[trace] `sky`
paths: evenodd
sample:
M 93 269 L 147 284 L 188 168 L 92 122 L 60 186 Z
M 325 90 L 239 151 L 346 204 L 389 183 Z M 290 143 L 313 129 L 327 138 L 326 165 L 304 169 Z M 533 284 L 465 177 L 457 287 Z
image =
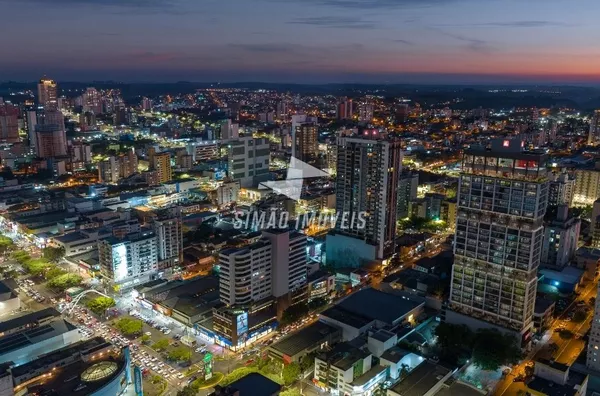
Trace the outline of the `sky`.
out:
M 489 82 L 600 83 L 600 1 L 596 0 L 0 0 L 0 80 L 31 81 L 45 75 L 60 81 L 118 80 L 123 81 L 216 81 L 225 82 L 248 81 L 310 83 L 484 83 Z

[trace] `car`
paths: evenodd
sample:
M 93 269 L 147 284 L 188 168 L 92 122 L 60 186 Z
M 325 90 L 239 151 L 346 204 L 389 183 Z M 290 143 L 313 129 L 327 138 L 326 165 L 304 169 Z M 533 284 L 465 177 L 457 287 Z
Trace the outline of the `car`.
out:
M 152 334 L 152 333 L 148 331 L 148 332 L 143 333 L 147 336 L 151 336 Z
M 178 375 L 177 373 L 177 378 L 180 379 L 184 378 L 184 374 L 183 373 L 179 373 Z

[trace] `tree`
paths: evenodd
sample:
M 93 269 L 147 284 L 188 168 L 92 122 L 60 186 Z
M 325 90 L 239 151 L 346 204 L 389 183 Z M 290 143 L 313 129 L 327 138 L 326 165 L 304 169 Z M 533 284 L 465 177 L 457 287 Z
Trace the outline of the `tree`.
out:
M 587 314 L 583 311 L 579 310 L 575 312 L 573 318 L 571 319 L 575 322 L 582 322 L 587 318 Z
M 15 244 L 14 246 L 13 240 L 5 236 L 1 235 L 0 236 L 0 254 L 3 254 L 14 249 Z
M 300 366 L 297 362 L 293 362 L 284 366 L 282 373 L 282 377 L 283 379 L 284 385 L 288 386 L 294 383 L 299 377 L 301 372 L 300 371 Z
M 301 358 L 300 363 L 300 368 L 302 373 L 303 373 L 310 369 L 312 370 L 314 369 L 315 359 L 316 352 L 312 352 L 308 354 L 307 354 Z
M 477 366 L 482 369 L 491 371 L 496 370 L 503 365 L 516 363 L 520 357 L 520 350 L 514 337 L 510 335 L 502 333 L 495 329 L 479 329 L 474 338 L 472 359 Z
M 177 396 L 193 396 L 197 395 L 198 391 L 193 387 L 189 385 L 187 385 L 179 391 L 177 392 Z
M 115 326 L 123 335 L 127 336 L 131 336 L 139 334 L 142 332 L 143 324 L 140 320 L 133 319 L 129 318 L 121 318 L 116 322 Z
M 169 360 L 178 361 L 186 361 L 191 360 L 192 354 L 190 350 L 188 348 L 184 347 L 179 347 L 175 349 L 168 353 L 168 358 Z
M 303 303 L 298 303 L 300 304 L 293 305 L 289 307 L 283 312 L 282 317 L 281 324 L 285 326 L 286 325 L 294 322 L 309 313 L 309 309 L 307 304 Z
M 55 266 L 50 267 L 47 271 L 46 270 L 45 277 L 47 280 L 51 280 L 62 275 L 66 274 L 67 272 L 61 268 L 55 265 Z
M 435 329 L 434 333 L 437 337 L 437 342 L 442 350 L 442 356 L 450 358 L 457 359 L 464 354 L 468 354 L 471 348 L 473 338 L 473 334 L 469 329 L 469 328 L 463 325 L 456 325 L 445 323 L 440 323 Z
M 300 396 L 302 395 L 301 391 L 297 388 L 289 388 L 279 393 L 280 396 Z
M 164 338 L 157 341 L 152 345 L 152 349 L 157 350 L 165 350 L 169 345 L 169 340 L 166 338 Z
M 71 287 L 79 286 L 83 280 L 81 276 L 74 274 L 67 273 L 56 277 L 52 279 L 48 282 L 48 286 L 54 289 L 58 290 L 63 291 Z
M 26 252 L 22 250 L 17 250 L 19 251 L 15 251 L 11 254 L 11 258 L 12 258 L 21 264 L 22 264 L 31 258 L 29 254 Z
M 30 258 L 22 263 L 23 268 L 29 273 L 33 276 L 38 276 L 42 275 L 53 266 L 53 265 L 44 259 L 32 259 Z
M 146 343 L 150 341 L 151 337 L 150 335 L 144 334 L 141 338 L 141 342 L 144 343 Z
M 65 255 L 65 251 L 64 247 L 45 247 L 42 251 L 43 257 L 47 260 L 54 262 L 57 262 L 61 260 Z
M 86 306 L 96 314 L 101 315 L 108 309 L 116 305 L 114 299 L 108 297 L 100 296 L 88 302 Z

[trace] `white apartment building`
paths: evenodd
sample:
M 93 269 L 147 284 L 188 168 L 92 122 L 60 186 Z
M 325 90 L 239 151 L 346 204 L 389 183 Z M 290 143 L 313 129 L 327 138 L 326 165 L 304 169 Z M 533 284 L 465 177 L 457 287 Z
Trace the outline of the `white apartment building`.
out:
M 128 235 L 121 239 L 113 237 L 98 241 L 99 262 L 101 270 L 101 274 L 113 284 L 122 288 L 130 288 L 147 282 L 155 278 L 158 272 L 158 259 L 157 238 L 154 232 L 150 231 L 145 231 Z
M 157 244 L 158 266 L 159 270 L 169 270 L 173 267 L 181 264 L 183 259 L 183 236 L 182 223 L 180 218 L 174 217 L 176 218 L 160 219 L 154 220 L 152 226 L 157 238 Z
M 240 180 L 241 187 L 253 187 L 268 179 L 269 172 L 270 154 L 269 141 L 263 138 L 244 137 L 223 142 L 227 146 L 228 164 L 228 172 L 230 177 L 235 180 Z
M 299 233 L 280 230 L 263 231 L 262 239 L 255 243 L 246 247 L 222 250 L 220 254 L 220 285 L 221 301 L 229 306 L 250 304 L 272 296 L 278 298 L 288 295 L 292 304 L 297 302 L 306 297 L 307 272 L 306 249 L 307 240 L 305 235 Z

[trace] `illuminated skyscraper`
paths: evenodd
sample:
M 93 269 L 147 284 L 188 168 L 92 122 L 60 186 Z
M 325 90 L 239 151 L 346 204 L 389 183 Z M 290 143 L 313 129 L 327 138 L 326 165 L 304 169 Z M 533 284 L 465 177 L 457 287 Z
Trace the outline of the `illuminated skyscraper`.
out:
M 166 152 L 156 153 L 152 156 L 152 164 L 153 170 L 157 171 L 159 176 L 159 180 L 161 184 L 168 182 L 172 180 L 172 175 L 171 158 L 170 153 Z
M 338 102 L 337 107 L 337 116 L 338 120 L 343 120 L 352 119 L 353 113 L 353 103 L 352 99 L 344 98 Z
M 36 125 L 36 146 L 35 144 L 36 152 L 38 157 L 46 159 L 67 156 L 67 145 L 65 131 L 55 124 Z
M 458 207 L 450 301 L 450 308 L 445 315 L 448 323 L 461 323 L 478 328 L 493 324 L 514 332 L 515 336 L 520 336 L 523 348 L 530 342 L 537 285 L 537 272 L 540 261 L 544 230 L 543 219 L 546 211 L 548 196 L 548 172 L 546 168 L 547 155 L 542 152 L 524 152 L 522 140 L 494 140 L 490 149 L 472 147 L 464 152 L 462 170 L 459 182 Z
M 58 110 L 58 102 L 57 85 L 55 81 L 46 78 L 42 78 L 38 84 L 38 105 L 45 110 Z
M 600 110 L 596 110 L 591 118 L 589 131 L 588 138 L 588 145 L 594 145 L 600 143 Z
M 83 95 L 83 112 L 90 112 L 94 114 L 98 114 L 102 113 L 102 99 L 100 94 L 94 87 L 90 87 L 86 89 Z
M 296 129 L 293 134 L 294 138 L 292 149 L 292 156 L 300 160 L 313 165 L 316 163 L 318 152 L 318 126 L 314 123 L 303 123 L 296 126 Z
M 402 153 L 401 142 L 376 135 L 359 137 L 338 137 L 337 154 L 336 198 L 337 221 L 334 232 L 327 235 L 327 260 L 348 266 L 359 266 L 358 261 L 350 265 L 350 256 L 355 260 L 365 260 L 370 261 L 387 259 L 393 255 L 395 250 L 397 205 L 397 192 L 402 166 Z M 364 223 L 359 219 L 364 218 Z

